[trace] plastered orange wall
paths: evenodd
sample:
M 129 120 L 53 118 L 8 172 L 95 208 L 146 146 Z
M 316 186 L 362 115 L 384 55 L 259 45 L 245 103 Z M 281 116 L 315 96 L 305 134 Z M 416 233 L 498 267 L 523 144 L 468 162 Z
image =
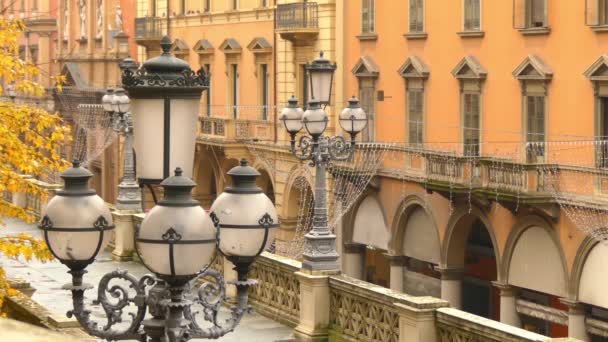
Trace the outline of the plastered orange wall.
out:
M 416 55 L 426 63 L 430 70 L 430 76 L 426 83 L 426 142 L 446 141 L 457 142 L 462 140 L 460 136 L 459 84 L 450 72 L 465 55 L 474 55 L 489 72 L 483 88 L 482 109 L 482 142 L 509 142 L 522 140 L 521 90 L 519 83 L 512 75 L 513 70 L 530 54 L 537 54 L 554 70 L 554 76 L 549 85 L 547 125 L 548 140 L 574 139 L 558 136 L 563 134 L 591 137 L 594 133 L 594 101 L 592 84 L 582 73 L 602 54 L 608 52 L 608 33 L 596 33 L 585 25 L 585 1 L 549 1 L 548 20 L 551 31 L 548 35 L 524 36 L 513 27 L 513 5 L 511 0 L 482 0 L 482 26 L 485 36 L 481 38 L 462 38 L 457 35 L 462 26 L 462 0 L 426 0 L 425 21 L 428 38 L 424 40 L 408 40 L 402 35 L 408 31 L 408 1 L 376 0 L 376 23 L 377 41 L 361 41 L 356 37 L 361 31 L 361 0 L 347 0 L 345 4 L 345 68 L 351 70 L 360 57 L 366 55 L 374 59 L 380 70 L 376 89 L 385 91 L 385 101 L 377 102 L 376 141 L 407 141 L 405 127 L 405 81 L 396 72 L 409 56 Z M 346 76 L 346 95 L 357 94 L 358 89 L 356 77 L 349 72 Z

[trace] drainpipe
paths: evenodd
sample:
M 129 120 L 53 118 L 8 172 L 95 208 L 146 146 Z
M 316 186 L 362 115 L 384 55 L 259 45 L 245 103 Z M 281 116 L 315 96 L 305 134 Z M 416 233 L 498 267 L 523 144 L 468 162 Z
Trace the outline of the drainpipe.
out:
M 277 12 L 276 3 L 275 5 L 273 15 L 273 48 L 274 46 L 273 53 L 273 71 L 274 75 L 273 80 L 274 85 L 273 89 L 274 105 L 274 143 L 276 144 L 278 140 L 277 116 L 278 112 L 277 103 L 278 98 L 277 93 L 278 93 L 277 88 L 277 83 L 278 85 L 277 79 L 278 75 L 277 66 L 277 40 L 276 31 L 277 19 L 276 21 Z
M 170 37 L 170 0 L 166 0 L 166 17 L 167 31 L 166 35 Z

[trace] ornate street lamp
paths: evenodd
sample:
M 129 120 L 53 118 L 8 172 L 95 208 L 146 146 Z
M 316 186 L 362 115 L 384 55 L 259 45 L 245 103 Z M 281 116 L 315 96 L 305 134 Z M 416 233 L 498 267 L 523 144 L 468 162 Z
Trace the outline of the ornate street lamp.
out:
M 182 166 L 184 176 L 191 177 L 193 169 L 198 115 L 201 93 L 208 88 L 208 77 L 202 68 L 196 74 L 184 60 L 174 57 L 171 53 L 172 40 L 166 35 L 161 41 L 162 52 L 160 56 L 149 59 L 138 69 L 129 61 L 123 61 L 122 87 L 130 94 L 134 128 L 134 147 L 137 157 L 137 178 L 141 185 L 157 184 L 169 176 L 170 171 L 178 166 Z
M 215 339 L 233 331 L 248 309 L 248 289 L 257 282 L 247 277 L 250 265 L 271 241 L 278 223 L 276 211 L 270 200 L 254 183 L 259 174 L 242 160 L 241 165 L 230 170 L 234 186 L 226 188 L 214 204 L 212 220 L 191 196 L 191 190 L 197 185 L 177 168 L 174 175 L 161 182 L 165 196 L 146 216 L 136 237 L 136 249 L 144 264 L 153 274 L 138 279 L 125 271 L 117 270 L 104 275 L 98 284 L 97 299 L 93 301 L 93 306 L 101 306 L 106 315 L 107 322 L 102 326 L 92 321 L 91 310 L 85 305 L 84 292 L 94 287 L 83 282 L 86 267 L 94 261 L 97 255 L 107 242 L 110 230 L 114 228 L 110 212 L 103 201 L 87 184 L 92 174 L 75 162 L 71 168 L 62 173 L 65 185 L 48 204 L 39 227 L 44 233 L 45 241 L 55 257 L 70 269 L 72 282 L 62 287 L 72 292 L 73 308 L 67 316 L 75 316 L 84 329 L 91 335 L 110 340 L 171 341 L 185 341 L 196 338 Z M 217 251 L 234 263 L 238 278 L 233 283 L 237 288 L 237 304 L 231 308 L 231 317 L 220 322 L 218 313 L 226 299 L 224 280 L 221 274 L 210 267 Z M 200 316 L 213 325 L 208 328 L 201 327 L 195 319 L 195 306 L 201 306 L 204 314 Z M 212 278 L 214 282 L 205 282 L 193 292 L 194 283 L 204 278 Z M 123 312 L 132 307 L 136 312 L 128 312 L 130 319 L 123 319 Z M 152 317 L 144 321 L 147 311 Z M 129 284 L 123 287 L 121 281 Z
M 116 202 L 116 208 L 120 210 L 131 210 L 140 211 L 142 207 L 140 188 L 137 182 L 135 172 L 135 158 L 133 150 L 133 123 L 132 116 L 130 112 L 130 100 L 122 87 L 115 90 L 108 88 L 102 99 L 102 103 L 103 109 L 111 116 L 114 131 L 125 136 L 124 148 L 123 171 L 123 176 L 118 188 L 118 194 Z
M 308 103 L 307 109 L 303 114 L 301 109 L 297 107 L 297 99 L 293 96 L 289 99 L 287 107 L 283 109 L 280 118 L 290 136 L 290 143 L 291 151 L 298 160 L 310 160 L 315 168 L 315 194 L 313 224 L 312 229 L 305 236 L 305 246 L 303 256 L 303 268 L 315 271 L 336 271 L 340 269 L 338 262 L 338 255 L 335 244 L 336 237 L 328 227 L 326 177 L 326 166 L 333 161 L 342 161 L 350 159 L 354 151 L 356 135 L 361 132 L 367 123 L 366 114 L 361 108 L 357 99 L 353 97 L 349 101 L 349 106 L 340 114 L 339 121 L 341 126 L 351 137 L 350 144 L 341 136 L 327 137 L 323 135 L 327 127 L 328 121 L 327 113 L 320 107 L 321 103 L 328 104 L 330 100 L 333 76 L 336 66 L 321 56 L 307 68 L 311 81 L 311 92 L 326 100 L 320 101 L 313 97 Z M 296 147 L 296 135 L 305 127 L 309 135 L 301 135 Z
M 321 51 L 320 56 L 311 63 L 304 66 L 308 74 L 310 82 L 311 99 L 315 98 L 321 104 L 325 106 L 330 105 L 332 91 L 333 77 L 335 71 L 337 67 L 337 63 L 331 64 L 329 60 L 323 57 L 325 52 Z M 306 101 L 310 99 L 303 99 Z

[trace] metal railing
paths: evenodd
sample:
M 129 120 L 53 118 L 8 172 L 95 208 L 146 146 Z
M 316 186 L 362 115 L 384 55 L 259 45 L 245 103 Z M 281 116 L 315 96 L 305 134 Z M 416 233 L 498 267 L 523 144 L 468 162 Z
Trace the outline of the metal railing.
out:
M 283 4 L 277 6 L 276 15 L 276 21 L 277 29 L 289 30 L 298 29 L 314 29 L 318 28 L 318 4 L 315 2 L 301 2 L 297 3 Z
M 163 35 L 162 28 L 162 22 L 163 18 L 155 17 L 142 17 L 138 18 L 135 18 L 135 39 L 161 39 Z

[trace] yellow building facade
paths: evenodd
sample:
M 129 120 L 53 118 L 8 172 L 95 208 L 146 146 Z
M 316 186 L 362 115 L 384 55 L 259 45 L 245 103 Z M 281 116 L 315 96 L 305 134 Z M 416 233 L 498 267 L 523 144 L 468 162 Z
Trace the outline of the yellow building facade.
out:
M 361 153 L 350 166 L 341 164 L 330 170 L 330 205 L 344 274 L 407 293 L 440 297 L 456 308 L 555 337 L 570 336 L 589 341 L 604 333 L 590 322 L 607 320 L 608 297 L 602 294 L 600 266 L 608 257 L 605 247 L 581 231 L 587 226 L 600 227 L 605 213 L 598 209 L 605 203 L 604 138 L 608 109 L 605 47 L 608 42 L 606 3 L 602 0 L 561 3 L 542 0 L 511 0 L 498 3 L 485 0 L 438 1 L 434 0 L 383 1 L 363 0 L 302 2 L 290 1 L 139 1 L 134 34 L 142 57 L 157 55 L 159 40 L 166 32 L 175 40 L 173 52 L 196 68 L 203 67 L 211 73 L 210 91 L 202 96 L 195 168 L 196 196 L 206 208 L 228 183 L 223 175 L 245 157 L 263 174 L 259 184 L 275 202 L 282 223 L 274 247 L 276 253 L 296 257 L 303 233 L 309 228 L 313 193 L 312 169 L 296 160 L 288 150 L 288 136 L 277 118 L 290 95 L 303 100 L 309 95 L 303 66 L 324 51 L 327 58 L 337 63 L 327 134 L 341 134 L 335 118 L 351 95 L 358 96 L 371 121 L 361 137 Z

